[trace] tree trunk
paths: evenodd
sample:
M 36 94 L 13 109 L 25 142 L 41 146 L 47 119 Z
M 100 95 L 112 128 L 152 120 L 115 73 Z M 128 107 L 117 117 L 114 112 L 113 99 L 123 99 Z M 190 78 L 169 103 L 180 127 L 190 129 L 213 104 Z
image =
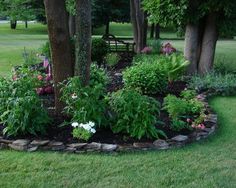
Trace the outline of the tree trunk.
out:
M 189 23 L 186 27 L 185 37 L 185 41 L 184 54 L 185 58 L 189 61 L 190 61 L 190 64 L 187 71 L 189 75 L 193 75 L 193 74 L 197 73 L 199 56 L 198 48 L 199 46 L 199 25 L 197 24 L 191 24 Z
M 25 27 L 27 30 L 28 26 L 28 21 L 26 19 L 25 23 Z
M 91 0 L 77 0 L 76 3 L 76 30 L 77 34 L 76 43 L 76 54 L 75 71 L 75 75 L 77 75 L 81 78 L 83 85 L 85 85 L 89 84 L 90 75 L 91 57 Z
M 105 33 L 106 34 L 108 35 L 110 32 L 110 23 L 109 18 L 106 22 L 106 26 Z
M 75 16 L 70 14 L 69 17 L 69 30 L 70 36 L 71 38 L 75 36 L 76 31 L 75 26 L 76 22 L 75 24 Z
M 147 34 L 147 20 L 146 13 L 143 12 L 141 8 L 141 0 L 130 0 L 131 15 L 131 19 L 133 27 L 134 36 L 135 44 L 136 44 L 135 49 L 136 53 L 140 53 L 143 48 L 144 48 L 146 44 Z
M 68 15 L 66 11 L 65 1 L 63 0 L 57 1 L 59 0 L 44 0 L 46 12 L 48 28 L 49 37 L 52 54 L 53 70 L 54 85 L 55 97 L 55 105 L 57 116 L 62 112 L 64 106 L 60 99 L 61 95 L 60 90 L 59 83 L 65 80 L 69 77 L 73 76 L 73 71 L 72 52 L 70 43 L 70 39 L 68 25 Z
M 17 23 L 17 21 L 15 20 L 11 20 L 10 23 L 10 28 L 12 29 L 16 29 Z
M 205 29 L 204 32 L 202 42 L 201 54 L 199 62 L 198 71 L 201 74 L 205 74 L 209 72 L 213 67 L 215 54 L 216 45 L 218 37 L 217 24 L 217 14 L 214 12 L 208 15 L 206 19 Z
M 160 25 L 158 24 L 156 24 L 155 29 L 155 38 L 156 40 L 160 39 Z
M 153 39 L 154 38 L 154 34 L 155 24 L 151 24 L 150 35 L 150 39 Z

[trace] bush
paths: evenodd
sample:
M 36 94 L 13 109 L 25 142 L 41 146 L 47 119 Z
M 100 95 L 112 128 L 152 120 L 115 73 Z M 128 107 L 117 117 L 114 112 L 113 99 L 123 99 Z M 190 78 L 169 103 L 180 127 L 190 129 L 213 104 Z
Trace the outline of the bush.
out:
M 104 40 L 100 38 L 93 38 L 92 41 L 92 52 L 91 57 L 92 55 L 92 60 L 93 62 L 97 62 L 100 66 L 103 62 L 103 59 L 108 52 L 108 47 L 105 40 Z
M 194 98 L 195 96 L 195 92 L 193 91 L 183 91 L 180 95 L 184 98 L 179 98 L 173 95 L 168 95 L 168 96 L 164 98 L 163 109 L 167 111 L 169 115 L 169 116 L 172 120 L 171 128 L 174 130 L 178 131 L 184 128 L 191 128 L 191 126 L 187 123 L 191 122 L 194 125 L 202 123 L 204 114 L 204 107 L 203 103 Z
M 24 49 L 23 56 L 24 61 L 24 65 L 28 66 L 33 65 L 34 65 L 40 62 L 40 60 L 37 56 L 36 52 L 32 51 L 26 51 L 26 49 Z
M 148 46 L 150 46 L 152 50 L 152 53 L 159 54 L 161 53 L 162 44 L 161 40 L 152 40 L 148 41 Z
M 1 113 L 0 119 L 4 126 L 4 134 L 7 134 L 9 136 L 14 135 L 12 136 L 31 134 L 35 135 L 39 133 L 44 134 L 47 126 L 50 120 L 46 111 L 43 107 L 38 95 L 36 93 L 35 88 L 39 85 L 38 80 L 36 76 L 29 74 L 13 80 L 1 79 L 0 82 L 0 115 Z
M 125 87 L 134 89 L 144 94 L 151 94 L 164 93 L 166 90 L 168 83 L 166 73 L 158 63 L 143 63 L 138 65 L 130 67 L 123 72 L 124 83 Z
M 106 55 L 104 59 L 106 64 L 110 67 L 112 67 L 116 65 L 121 59 L 121 57 L 116 53 L 110 53 Z
M 158 118 L 160 111 L 160 105 L 157 101 L 152 98 L 144 96 L 133 90 L 122 89 L 112 94 L 109 98 L 109 103 L 113 112 L 114 112 L 116 118 L 116 122 L 112 129 L 115 133 L 123 133 L 127 134 L 132 137 L 140 139 L 144 137 L 151 138 L 157 138 L 159 134 L 163 135 L 165 134 L 154 126 L 158 123 Z
M 42 44 L 41 51 L 42 55 L 46 56 L 48 59 L 51 59 L 51 53 L 50 44 L 48 40 L 43 46 Z
M 206 74 L 205 76 L 201 76 L 197 75 L 192 77 L 189 83 L 189 88 L 195 89 L 199 92 L 210 90 L 214 93 L 216 94 L 227 95 L 234 95 L 236 92 L 236 75 L 232 74 L 225 74 L 225 75 L 212 72 L 213 73 Z
M 62 99 L 66 103 L 65 112 L 72 117 L 72 122 L 86 123 L 90 121 L 94 122 L 97 126 L 106 125 L 106 112 L 107 106 L 104 98 L 106 93 L 107 76 L 103 70 L 96 67 L 97 66 L 92 66 L 91 71 L 90 85 L 83 87 L 80 78 L 78 77 L 69 78 L 62 86 L 62 94 L 63 92 Z

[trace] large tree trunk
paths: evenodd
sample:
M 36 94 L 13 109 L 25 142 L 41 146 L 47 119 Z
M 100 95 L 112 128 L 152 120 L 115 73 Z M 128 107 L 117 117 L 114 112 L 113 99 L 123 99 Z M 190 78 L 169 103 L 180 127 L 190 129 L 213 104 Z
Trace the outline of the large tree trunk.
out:
M 155 38 L 156 40 L 160 39 L 160 25 L 158 24 L 156 24 L 155 29 Z
M 217 24 L 217 14 L 215 13 L 210 13 L 207 18 L 206 21 L 205 28 L 202 41 L 201 54 L 199 62 L 198 71 L 200 74 L 204 74 L 208 72 L 213 68 L 215 53 L 216 45 L 218 37 Z
M 48 28 L 49 37 L 52 54 L 53 70 L 54 85 L 55 97 L 55 103 L 56 113 L 59 115 L 62 111 L 64 106 L 60 99 L 61 95 L 60 90 L 59 83 L 65 80 L 69 77 L 73 76 L 73 71 L 72 52 L 70 43 L 70 39 L 68 25 L 68 16 L 66 11 L 65 2 L 64 0 L 44 0 L 46 12 Z
M 10 28 L 12 29 L 16 29 L 17 23 L 17 21 L 15 20 L 11 20 L 10 23 Z
M 136 46 L 135 49 L 136 53 L 140 53 L 143 48 L 144 48 L 146 44 L 147 34 L 147 16 L 141 8 L 141 0 L 130 0 L 131 16 L 132 25 L 133 25 L 134 38 Z
M 188 70 L 187 69 L 188 74 L 192 75 L 196 73 L 197 73 L 199 56 L 199 50 L 198 52 L 199 46 L 199 25 L 197 24 L 188 24 L 186 27 L 185 38 L 185 42 L 184 55 L 187 60 L 190 61 L 191 64 L 189 65 Z
M 106 22 L 106 25 L 105 34 L 107 34 L 107 36 L 110 32 L 110 24 L 109 17 Z
M 76 54 L 75 71 L 75 75 L 78 75 L 81 79 L 83 84 L 86 85 L 89 83 L 90 76 L 91 56 L 91 1 L 89 0 L 77 0 L 76 3 L 76 13 L 77 11 L 76 20 L 76 30 L 77 34 L 76 45 Z
M 76 26 L 75 20 L 75 16 L 70 14 L 69 17 L 69 29 L 70 37 L 74 37 L 76 33 L 76 31 L 75 24 Z

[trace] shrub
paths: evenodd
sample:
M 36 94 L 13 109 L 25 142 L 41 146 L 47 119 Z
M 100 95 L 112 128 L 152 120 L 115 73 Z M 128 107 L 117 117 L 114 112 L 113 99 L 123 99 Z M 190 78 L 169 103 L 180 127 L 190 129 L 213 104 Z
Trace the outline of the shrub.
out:
M 168 84 L 166 73 L 158 63 L 152 63 L 150 64 L 144 63 L 131 67 L 127 69 L 123 72 L 124 83 L 125 87 L 134 89 L 139 91 L 144 94 L 154 94 L 161 93 L 165 92 Z
M 97 68 L 96 66 L 92 66 L 91 71 L 90 85 L 83 87 L 80 78 L 78 77 L 69 78 L 67 81 L 62 84 L 62 94 L 63 92 L 62 99 L 66 103 L 65 112 L 72 117 L 72 122 L 86 123 L 90 121 L 94 122 L 97 126 L 106 125 L 106 103 L 104 99 L 106 93 L 106 89 L 107 79 L 105 72 L 101 69 Z
M 121 59 L 121 57 L 116 53 L 110 53 L 106 55 L 104 59 L 107 65 L 111 67 L 115 66 Z
M 184 97 L 183 98 L 179 98 L 173 95 L 168 95 L 168 96 L 164 98 L 163 109 L 167 111 L 169 115 L 169 116 L 172 120 L 171 128 L 178 131 L 184 128 L 190 128 L 192 127 L 187 125 L 189 119 L 193 125 L 202 123 L 204 114 L 204 107 L 203 103 L 194 98 L 194 91 L 183 91 L 180 95 Z
M 96 133 L 96 131 L 94 127 L 95 125 L 95 123 L 91 122 L 83 124 L 79 124 L 78 122 L 73 122 L 72 124 L 73 130 L 72 135 L 73 133 L 73 137 L 79 139 L 87 141 L 92 137 L 92 135 Z
M 23 76 L 14 80 L 0 79 L 0 115 L 1 113 L 0 119 L 4 126 L 4 134 L 16 136 L 21 135 L 31 134 L 35 135 L 39 133 L 44 134 L 47 126 L 50 120 L 46 111 L 43 107 L 41 101 L 36 93 L 35 88 L 39 85 L 37 78 L 32 75 L 30 76 Z
M 42 55 L 46 56 L 48 59 L 51 59 L 51 53 L 50 44 L 48 40 L 43 46 L 42 44 L 41 51 Z
M 28 66 L 36 64 L 40 62 L 40 60 L 37 56 L 36 52 L 32 51 L 26 51 L 25 47 L 24 49 L 23 56 L 24 61 L 24 65 L 27 65 Z
M 189 82 L 189 88 L 195 89 L 199 92 L 210 90 L 214 93 L 216 94 L 229 95 L 234 95 L 236 92 L 236 75 L 232 74 L 225 74 L 225 75 L 212 72 L 213 73 L 206 74 L 205 76 L 201 76 L 197 75 L 193 76 Z
M 105 40 L 104 40 L 100 38 L 93 38 L 92 41 L 92 52 L 91 57 L 92 55 L 92 60 L 93 62 L 97 62 L 100 66 L 102 64 L 103 60 L 103 59 L 108 52 L 108 47 Z
M 140 139 L 144 137 L 151 138 L 157 138 L 159 134 L 163 135 L 165 134 L 154 126 L 158 123 L 158 118 L 160 111 L 160 105 L 155 99 L 145 96 L 144 96 L 133 90 L 122 89 L 110 95 L 109 99 L 109 103 L 113 112 L 114 112 L 116 118 L 116 122 L 112 129 L 115 133 L 123 133 L 127 134 L 132 137 Z
M 148 46 L 150 46 L 152 50 L 152 53 L 159 54 L 160 54 L 161 50 L 162 44 L 161 40 L 151 40 L 149 41 L 148 42 Z

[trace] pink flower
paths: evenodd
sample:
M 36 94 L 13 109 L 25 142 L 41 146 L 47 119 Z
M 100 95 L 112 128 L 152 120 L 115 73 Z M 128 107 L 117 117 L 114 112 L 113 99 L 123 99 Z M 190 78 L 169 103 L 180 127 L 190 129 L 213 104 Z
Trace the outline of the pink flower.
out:
M 161 52 L 164 54 L 169 55 L 177 51 L 176 50 L 170 43 L 168 43 L 163 46 L 162 47 Z
M 153 50 L 149 47 L 146 47 L 140 52 L 146 54 L 150 54 L 152 51 Z
M 38 80 L 42 81 L 43 80 L 43 76 L 42 75 L 38 75 L 37 78 Z
M 191 126 L 192 128 L 196 128 L 195 124 L 192 124 Z
M 52 94 L 54 91 L 52 86 L 46 86 L 44 89 L 45 93 L 48 94 Z
M 15 81 L 16 79 L 17 81 L 17 75 L 14 75 L 12 79 Z
M 43 95 L 44 93 L 44 89 L 42 88 L 37 88 L 36 91 L 38 95 Z
M 51 81 L 52 79 L 52 75 L 51 74 L 47 74 L 46 78 L 44 79 L 47 81 Z
M 190 123 L 191 121 L 191 119 L 189 118 L 187 118 L 187 122 Z

